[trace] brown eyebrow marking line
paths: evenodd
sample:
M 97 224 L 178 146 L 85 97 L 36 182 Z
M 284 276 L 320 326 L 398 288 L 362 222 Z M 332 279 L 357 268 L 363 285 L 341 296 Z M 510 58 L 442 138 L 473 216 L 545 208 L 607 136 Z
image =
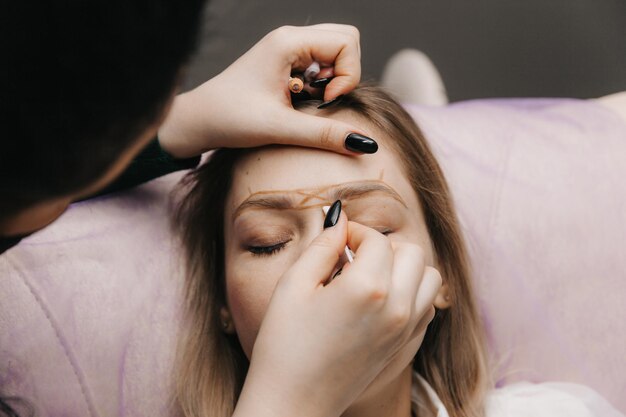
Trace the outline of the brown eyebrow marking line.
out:
M 381 180 L 365 180 L 356 182 L 333 184 L 317 188 L 284 190 L 260 191 L 251 194 L 237 207 L 232 216 L 233 222 L 245 209 L 302 210 L 312 208 L 322 207 L 328 204 L 328 199 L 323 195 L 333 189 L 337 189 L 334 198 L 342 200 L 347 200 L 358 197 L 362 195 L 374 192 L 382 192 L 398 201 L 405 207 L 408 207 L 399 194 L 390 186 Z M 294 195 L 294 194 L 301 197 L 300 201 L 296 202 L 287 195 Z M 315 199 L 320 200 L 320 203 L 310 203 Z
M 318 199 L 323 200 L 323 199 L 320 195 L 310 192 L 300 191 L 296 191 L 297 194 L 303 196 L 303 198 L 300 203 L 300 204 L 304 204 L 309 202 L 310 200 L 314 199 Z

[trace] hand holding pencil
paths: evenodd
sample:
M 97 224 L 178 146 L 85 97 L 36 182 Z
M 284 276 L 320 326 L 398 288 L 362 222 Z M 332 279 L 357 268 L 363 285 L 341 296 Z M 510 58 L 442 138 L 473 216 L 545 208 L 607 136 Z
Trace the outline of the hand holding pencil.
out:
M 370 150 L 346 146 L 345 142 L 350 133 L 367 134 L 353 124 L 305 113 L 294 109 L 289 88 L 289 76 L 301 75 L 302 88 L 297 95 L 309 94 L 313 97 L 329 101 L 349 92 L 359 83 L 361 74 L 360 59 L 359 32 L 352 26 L 333 24 L 321 24 L 307 27 L 282 27 L 271 32 L 224 71 L 195 89 L 176 97 L 169 115 L 158 134 L 161 145 L 171 154 L 181 158 L 200 154 L 208 150 L 225 147 L 253 147 L 271 144 L 285 144 L 320 148 L 348 155 L 357 155 Z

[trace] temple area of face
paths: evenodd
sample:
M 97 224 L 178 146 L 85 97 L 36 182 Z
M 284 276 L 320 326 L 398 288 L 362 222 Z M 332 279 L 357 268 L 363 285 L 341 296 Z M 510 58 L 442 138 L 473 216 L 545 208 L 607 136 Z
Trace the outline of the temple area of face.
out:
M 273 209 L 277 210 L 296 209 L 306 209 L 320 207 L 327 205 L 337 200 L 345 201 L 368 196 L 374 193 L 380 193 L 387 197 L 392 198 L 407 207 L 406 203 L 396 191 L 382 180 L 365 180 L 336 184 L 310 189 L 276 190 L 254 192 L 241 203 L 233 213 L 233 222 L 244 210 L 257 209 Z

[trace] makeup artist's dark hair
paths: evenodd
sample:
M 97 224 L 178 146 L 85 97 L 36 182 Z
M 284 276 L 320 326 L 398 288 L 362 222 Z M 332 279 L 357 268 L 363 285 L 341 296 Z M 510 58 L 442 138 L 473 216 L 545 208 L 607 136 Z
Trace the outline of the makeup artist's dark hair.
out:
M 451 307 L 437 312 L 427 331 L 423 342 L 415 358 L 414 367 L 436 391 L 451 417 L 478 417 L 483 415 L 482 405 L 485 391 L 491 385 L 486 362 L 483 328 L 477 311 L 465 247 L 445 178 L 423 134 L 409 114 L 382 89 L 369 86 L 361 86 L 317 115 L 328 115 L 341 111 L 348 111 L 385 134 L 385 144 L 391 148 L 418 198 L 436 257 L 436 265 L 449 289 Z M 214 416 L 226 417 L 231 415 L 246 374 L 248 361 L 236 337 L 224 333 L 220 324 L 220 308 L 226 305 L 224 250 L 224 222 L 225 204 L 238 161 L 251 150 L 228 150 L 216 151 L 207 163 L 185 177 L 183 183 L 186 194 L 178 203 L 175 222 L 181 234 L 188 266 L 186 285 L 188 332 L 181 341 L 178 371 L 178 402 L 186 417 Z
M 2 2 L 0 13 L 0 47 L 2 63 L 0 75 L 0 222 L 37 202 L 78 191 L 96 180 L 130 147 L 147 127 L 159 120 L 181 74 L 181 69 L 195 47 L 201 22 L 204 0 L 110 0 L 12 1 Z M 0 398 L 0 416 L 18 416 L 14 405 L 17 399 Z
M 2 64 L 0 86 L 0 221 L 37 202 L 75 192 L 91 184 L 105 172 L 147 127 L 158 121 L 181 75 L 181 68 L 195 47 L 202 18 L 203 0 L 65 0 L 61 1 L 4 1 L 0 13 Z

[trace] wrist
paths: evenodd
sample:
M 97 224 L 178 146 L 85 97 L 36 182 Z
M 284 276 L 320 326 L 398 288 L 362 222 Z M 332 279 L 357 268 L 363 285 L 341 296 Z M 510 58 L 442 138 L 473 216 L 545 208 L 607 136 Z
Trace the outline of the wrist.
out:
M 339 417 L 340 413 L 329 413 L 325 414 L 316 410 L 312 410 L 300 407 L 296 408 L 290 406 L 284 402 L 273 404 L 265 398 L 262 399 L 255 396 L 256 400 L 249 398 L 240 397 L 235 408 L 232 417 L 291 417 L 295 416 L 302 417 Z
M 182 159 L 197 156 L 213 148 L 210 139 L 213 135 L 210 129 L 213 124 L 212 118 L 216 110 L 210 107 L 210 103 L 199 101 L 206 92 L 199 93 L 195 90 L 206 88 L 209 81 L 196 89 L 176 96 L 168 115 L 158 132 L 159 142 L 163 150 L 176 158 Z
M 184 146 L 187 141 L 185 134 L 185 130 L 182 126 L 185 122 L 185 93 L 176 96 L 169 113 L 164 122 L 160 127 L 158 131 L 158 138 L 161 148 L 170 155 L 176 158 L 182 158 L 196 156 L 192 153 L 187 151 L 188 146 Z
M 248 373 L 232 417 L 291 417 L 295 416 L 304 417 L 339 417 L 342 410 L 333 410 L 330 401 L 316 401 L 314 392 L 298 392 L 306 389 L 300 389 L 292 384 L 286 384 L 282 379 L 280 383 L 272 383 L 272 378 L 268 378 L 268 374 L 264 373 L 264 378 L 256 378 L 253 370 Z M 318 392 L 323 387 L 317 387 Z

